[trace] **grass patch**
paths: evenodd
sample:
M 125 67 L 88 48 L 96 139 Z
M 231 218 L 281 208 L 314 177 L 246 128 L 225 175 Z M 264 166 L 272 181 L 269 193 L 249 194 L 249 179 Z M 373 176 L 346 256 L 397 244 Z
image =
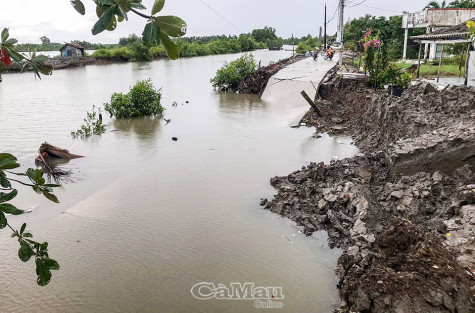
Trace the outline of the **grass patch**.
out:
M 442 64 L 441 67 L 440 77 L 452 77 L 459 76 L 459 64 L 445 64 L 447 65 Z M 421 64 L 420 71 L 420 77 L 436 77 L 438 70 L 438 65 L 426 64 Z M 410 67 L 413 63 L 406 63 L 403 62 L 399 63 L 394 63 L 393 66 L 397 68 L 406 68 Z M 462 65 L 461 73 L 462 77 L 465 75 L 465 69 Z

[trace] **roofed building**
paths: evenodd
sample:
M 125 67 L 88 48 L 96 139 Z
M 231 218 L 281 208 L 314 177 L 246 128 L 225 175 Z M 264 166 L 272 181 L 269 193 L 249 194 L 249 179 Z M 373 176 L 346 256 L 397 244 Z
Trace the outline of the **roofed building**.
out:
M 432 33 L 441 29 L 441 28 L 445 28 L 458 25 L 475 17 L 475 8 L 446 8 L 444 9 L 426 9 L 422 11 L 414 13 L 404 12 L 402 26 L 405 30 L 405 35 L 403 59 L 406 59 L 407 44 L 408 36 L 408 30 L 411 28 L 426 28 L 426 33 Z M 429 44 L 425 44 L 424 59 L 428 58 L 432 60 L 438 57 L 441 51 L 441 46 L 436 43 L 430 44 L 430 52 L 429 49 Z
M 465 85 L 474 86 L 475 84 L 475 64 L 473 60 L 475 60 L 475 51 L 471 51 L 472 43 L 469 34 L 469 30 L 467 26 L 467 20 L 457 25 L 432 32 L 422 35 L 410 37 L 419 43 L 420 46 L 419 51 L 419 64 L 420 66 L 421 56 L 422 44 L 434 46 L 439 44 L 442 48 L 439 58 L 439 72 L 437 80 L 438 81 L 440 72 L 440 68 L 442 61 L 444 50 L 444 46 L 448 44 L 464 43 L 467 44 L 467 55 L 465 65 Z M 475 22 L 475 18 L 468 20 L 474 22 Z M 463 60 L 463 50 L 460 62 Z M 417 76 L 419 78 L 419 68 Z M 461 62 L 459 66 L 463 66 Z
M 80 45 L 76 43 L 67 43 L 60 49 L 61 55 L 61 57 L 67 58 L 72 57 L 84 57 L 84 54 L 85 48 Z

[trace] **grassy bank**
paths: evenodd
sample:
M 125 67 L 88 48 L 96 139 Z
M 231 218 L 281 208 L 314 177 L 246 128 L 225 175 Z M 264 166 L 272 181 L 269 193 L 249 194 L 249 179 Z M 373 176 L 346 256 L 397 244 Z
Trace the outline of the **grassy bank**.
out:
M 457 76 L 458 78 L 460 72 L 458 64 L 441 64 L 441 70 L 440 75 L 444 77 L 452 77 Z M 438 65 L 428 64 L 421 64 L 420 71 L 420 75 L 423 77 L 436 77 L 438 72 Z M 403 63 L 394 63 L 395 68 L 406 68 L 410 67 L 413 63 L 407 63 L 401 62 Z M 462 66 L 461 75 L 464 76 L 465 72 L 464 66 Z

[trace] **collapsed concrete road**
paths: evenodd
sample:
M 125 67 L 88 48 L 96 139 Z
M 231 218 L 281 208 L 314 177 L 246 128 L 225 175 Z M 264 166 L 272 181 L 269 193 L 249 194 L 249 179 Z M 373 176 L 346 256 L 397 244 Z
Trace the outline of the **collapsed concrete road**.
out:
M 305 99 L 301 96 L 301 91 L 305 91 L 313 100 L 316 94 L 316 88 L 329 70 L 333 68 L 336 64 L 336 60 L 328 60 L 307 58 L 285 67 L 270 78 L 262 95 L 262 100 L 271 105 L 278 105 L 282 107 L 282 115 L 286 117 L 290 126 L 294 126 L 298 125 L 301 119 L 308 110 L 309 105 Z M 284 107 L 285 104 L 289 104 L 287 108 Z
M 311 110 L 303 119 L 308 125 L 330 133 L 346 133 L 352 136 L 364 155 L 325 164 L 312 164 L 287 176 L 271 178 L 271 183 L 279 192 L 273 199 L 260 201 L 263 207 L 295 221 L 309 235 L 318 229 L 328 231 L 330 246 L 344 248 L 336 271 L 340 278 L 339 288 L 342 300 L 340 312 L 475 312 L 475 122 L 475 89 L 451 87 L 439 92 L 427 84 L 412 86 L 399 98 L 366 88 L 364 80 L 345 79 L 335 76 L 329 83 L 322 85 L 319 91 L 323 99 L 317 103 L 324 116 L 320 118 Z

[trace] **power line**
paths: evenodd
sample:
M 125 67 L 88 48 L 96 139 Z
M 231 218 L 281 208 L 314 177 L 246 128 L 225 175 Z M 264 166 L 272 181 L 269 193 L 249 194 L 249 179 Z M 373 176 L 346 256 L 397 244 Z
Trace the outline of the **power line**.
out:
M 368 0 L 364 0 L 356 4 L 349 6 L 346 7 L 354 7 L 360 5 Z
M 402 13 L 402 11 L 398 11 L 385 9 L 374 7 L 366 5 L 361 4 L 361 6 L 373 9 L 385 11 L 398 13 Z
M 241 33 L 244 33 L 238 27 L 233 24 L 217 11 L 209 5 L 202 0 L 198 0 L 202 3 L 217 15 L 227 23 L 231 26 L 237 30 Z
M 336 7 L 334 12 L 332 18 L 329 18 L 331 19 L 327 21 L 327 24 L 329 24 L 335 17 L 339 7 L 339 5 L 336 6 L 338 7 Z

